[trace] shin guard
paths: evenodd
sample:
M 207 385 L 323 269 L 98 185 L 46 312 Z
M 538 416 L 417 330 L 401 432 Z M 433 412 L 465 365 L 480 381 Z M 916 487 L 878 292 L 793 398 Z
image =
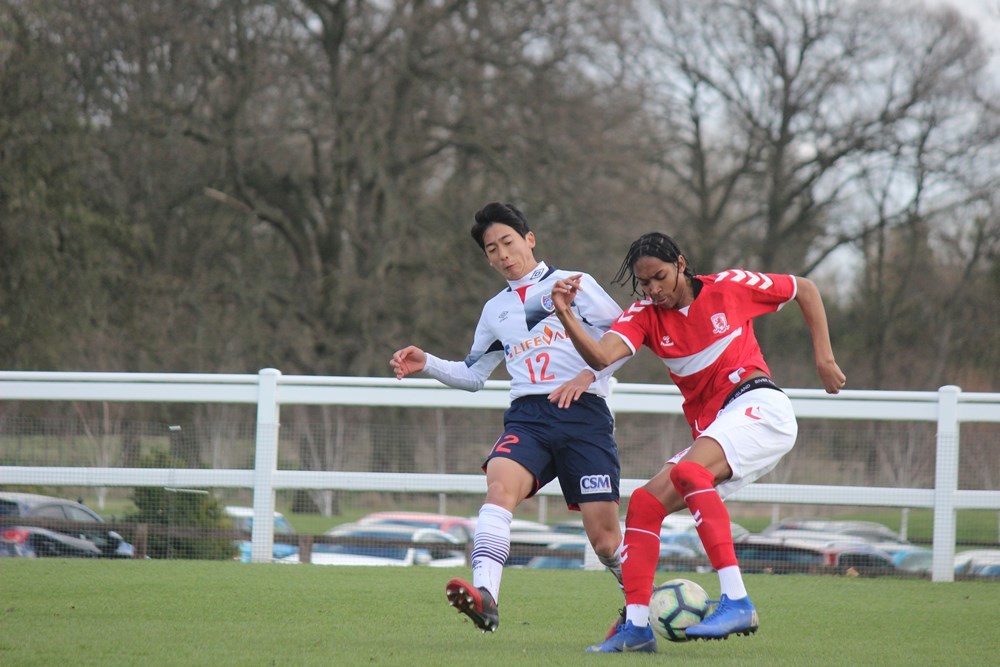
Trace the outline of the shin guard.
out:
M 632 494 L 627 512 L 623 551 L 621 559 L 626 604 L 635 604 L 648 606 L 650 599 L 660 552 L 660 533 L 666 510 L 657 498 L 644 489 L 640 488 Z
M 670 478 L 674 486 L 685 502 L 694 518 L 697 531 L 711 563 L 717 571 L 725 567 L 737 565 L 728 510 L 714 487 L 714 475 L 707 469 L 699 464 L 688 461 L 681 461 L 674 466 L 670 473 Z

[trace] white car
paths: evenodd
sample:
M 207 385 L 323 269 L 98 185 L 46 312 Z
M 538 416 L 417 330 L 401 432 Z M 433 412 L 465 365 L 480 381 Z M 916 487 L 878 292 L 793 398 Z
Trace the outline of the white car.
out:
M 436 529 L 388 524 L 355 524 L 337 526 L 324 533 L 332 537 L 347 538 L 346 542 L 331 544 L 321 543 L 313 545 L 310 563 L 328 565 L 396 566 L 401 567 L 419 565 L 434 567 L 461 567 L 466 565 L 464 545 L 452 535 Z M 300 563 L 299 554 L 276 560 L 282 563 Z
M 1000 550 L 994 549 L 975 549 L 958 552 L 955 556 L 955 574 L 970 574 L 984 576 L 997 576 L 1000 572 Z
M 881 523 L 870 521 L 846 520 L 825 520 L 815 519 L 785 518 L 763 529 L 760 534 L 768 535 L 785 530 L 808 531 L 839 535 L 845 537 L 851 537 L 861 539 L 871 544 L 895 544 L 909 545 L 908 541 L 904 539 L 897 533 Z

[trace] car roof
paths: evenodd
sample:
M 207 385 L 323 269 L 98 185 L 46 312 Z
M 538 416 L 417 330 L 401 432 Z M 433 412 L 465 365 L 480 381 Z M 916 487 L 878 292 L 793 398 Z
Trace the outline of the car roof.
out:
M 519 532 L 523 533 L 528 532 L 553 532 L 551 527 L 544 523 L 523 519 L 513 518 L 510 524 L 510 528 L 512 532 Z
M 869 543 L 862 541 L 849 540 L 831 541 L 825 541 L 792 537 L 776 537 L 769 535 L 751 534 L 736 544 L 741 544 L 765 546 L 785 546 L 800 549 L 826 553 L 839 553 L 850 551 L 887 555 Z
M 472 519 L 461 516 L 423 512 L 397 511 L 382 511 L 369 514 L 359 519 L 357 523 L 374 523 L 378 521 L 420 521 L 430 523 L 438 523 L 443 525 L 454 524 L 470 525 L 476 523 Z
M 67 504 L 77 506 L 82 505 L 72 500 L 63 498 L 38 494 L 22 492 L 0 492 L 0 500 L 4 500 L 16 503 L 24 507 L 32 507 L 49 504 Z
M 955 563 L 958 564 L 972 563 L 977 564 L 989 564 L 1000 563 L 1000 550 L 994 549 L 975 549 L 958 552 L 955 556 Z
M 875 521 L 855 520 L 832 520 L 789 517 L 778 521 L 765 528 L 762 532 L 766 534 L 779 530 L 788 530 L 786 529 L 817 531 L 830 533 L 853 534 L 860 537 L 864 537 L 870 541 L 874 538 L 880 538 L 901 541 L 901 536 L 886 525 Z
M 461 543 L 456 537 L 446 532 L 431 528 L 405 525 L 374 523 L 349 523 L 336 526 L 326 531 L 325 535 L 340 537 L 356 536 L 361 537 L 370 537 L 374 539 L 393 539 L 418 541 L 440 541 L 455 544 Z
M 230 516 L 242 518 L 253 518 L 254 514 L 254 510 L 252 507 L 234 506 L 226 506 L 223 511 Z M 283 517 L 282 513 L 275 511 L 274 516 L 279 517 Z
M 806 541 L 818 544 L 835 543 L 870 544 L 868 540 L 853 535 L 833 532 L 826 532 L 810 530 L 788 529 L 779 529 L 764 534 L 764 536 L 780 540 L 791 540 Z

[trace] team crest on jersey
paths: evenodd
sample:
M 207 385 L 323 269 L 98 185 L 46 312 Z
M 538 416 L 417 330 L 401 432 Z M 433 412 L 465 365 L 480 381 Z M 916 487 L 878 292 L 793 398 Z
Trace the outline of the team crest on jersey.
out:
M 716 313 L 710 317 L 713 327 L 712 334 L 721 334 L 726 332 L 731 328 L 724 313 Z
M 542 297 L 541 302 L 542 308 L 548 312 L 554 312 L 555 308 L 551 293 L 548 293 Z

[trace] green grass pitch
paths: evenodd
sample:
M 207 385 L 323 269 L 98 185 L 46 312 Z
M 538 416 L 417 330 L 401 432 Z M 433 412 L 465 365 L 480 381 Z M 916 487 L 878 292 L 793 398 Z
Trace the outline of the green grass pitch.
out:
M 189 561 L 106 561 L 0 559 L 0 665 L 430 665 L 444 667 L 451 665 L 594 665 L 599 664 L 780 665 L 995 665 L 1000 651 L 1000 582 L 931 583 L 927 581 L 795 575 L 751 575 L 746 582 L 762 619 L 758 635 L 714 642 L 660 643 L 659 655 L 587 655 L 582 649 L 602 638 L 622 600 L 613 578 L 605 572 L 507 570 L 500 598 L 501 626 L 495 635 L 484 635 L 446 605 L 443 586 L 451 576 L 468 576 L 468 571 L 419 568 L 358 568 Z M 679 575 L 701 583 L 714 596 L 719 592 L 715 574 L 659 573 L 657 583 Z

